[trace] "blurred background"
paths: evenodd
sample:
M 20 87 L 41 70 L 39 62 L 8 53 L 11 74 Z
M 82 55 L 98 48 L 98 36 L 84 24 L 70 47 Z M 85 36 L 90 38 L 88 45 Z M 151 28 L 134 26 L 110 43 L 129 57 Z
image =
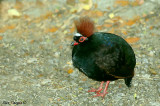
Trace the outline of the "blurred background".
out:
M 143 106 L 156 106 L 160 105 L 160 70 L 160 35 L 159 31 L 160 27 L 160 0 L 0 0 L 0 93 L 0 104 L 15 104 L 38 105 L 46 106 L 49 105 L 58 105 L 67 106 L 65 105 L 91 106 L 95 105 L 120 106 L 136 105 Z M 131 88 L 126 87 L 123 80 L 112 81 L 107 92 L 109 92 L 103 100 L 101 97 L 93 98 L 91 97 L 95 94 L 86 92 L 92 87 L 95 88 L 99 86 L 99 82 L 89 79 L 72 66 L 71 56 L 72 48 L 70 45 L 73 40 L 73 34 L 76 33 L 74 24 L 74 20 L 84 16 L 89 16 L 95 23 L 96 31 L 114 33 L 124 38 L 133 48 L 136 54 L 137 64 L 135 70 L 135 76 L 133 79 Z

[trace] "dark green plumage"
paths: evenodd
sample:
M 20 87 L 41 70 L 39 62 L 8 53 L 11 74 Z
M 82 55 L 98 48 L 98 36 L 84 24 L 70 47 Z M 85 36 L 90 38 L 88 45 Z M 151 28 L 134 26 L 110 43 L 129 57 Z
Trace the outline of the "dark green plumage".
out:
M 125 82 L 127 86 L 131 86 L 130 85 L 131 80 L 134 75 L 134 69 L 136 62 L 135 55 L 133 50 L 129 44 L 122 38 L 119 36 L 109 33 L 97 32 L 88 37 L 88 40 L 73 47 L 72 55 L 73 65 L 90 78 L 91 78 L 98 81 L 110 81 L 118 79 L 125 79 Z

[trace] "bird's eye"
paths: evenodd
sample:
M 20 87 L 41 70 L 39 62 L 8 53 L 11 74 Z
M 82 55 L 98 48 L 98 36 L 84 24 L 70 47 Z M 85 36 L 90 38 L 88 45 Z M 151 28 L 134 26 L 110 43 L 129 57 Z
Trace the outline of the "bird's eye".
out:
M 85 38 L 84 40 L 84 37 L 80 37 L 79 42 L 84 42 Z

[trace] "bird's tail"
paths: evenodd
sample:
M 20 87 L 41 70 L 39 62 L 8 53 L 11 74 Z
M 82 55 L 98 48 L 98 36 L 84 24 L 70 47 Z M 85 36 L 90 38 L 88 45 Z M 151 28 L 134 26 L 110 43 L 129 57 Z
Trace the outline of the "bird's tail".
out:
M 129 87 L 131 87 L 131 82 L 133 77 L 131 77 L 123 79 L 125 80 L 125 84 Z

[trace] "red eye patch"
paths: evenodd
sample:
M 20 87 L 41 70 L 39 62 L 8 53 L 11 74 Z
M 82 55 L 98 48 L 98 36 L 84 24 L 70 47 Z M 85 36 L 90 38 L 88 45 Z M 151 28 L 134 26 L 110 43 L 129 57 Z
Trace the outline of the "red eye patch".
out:
M 82 37 L 84 36 L 80 37 L 79 42 L 83 42 L 88 38 L 86 37 Z

